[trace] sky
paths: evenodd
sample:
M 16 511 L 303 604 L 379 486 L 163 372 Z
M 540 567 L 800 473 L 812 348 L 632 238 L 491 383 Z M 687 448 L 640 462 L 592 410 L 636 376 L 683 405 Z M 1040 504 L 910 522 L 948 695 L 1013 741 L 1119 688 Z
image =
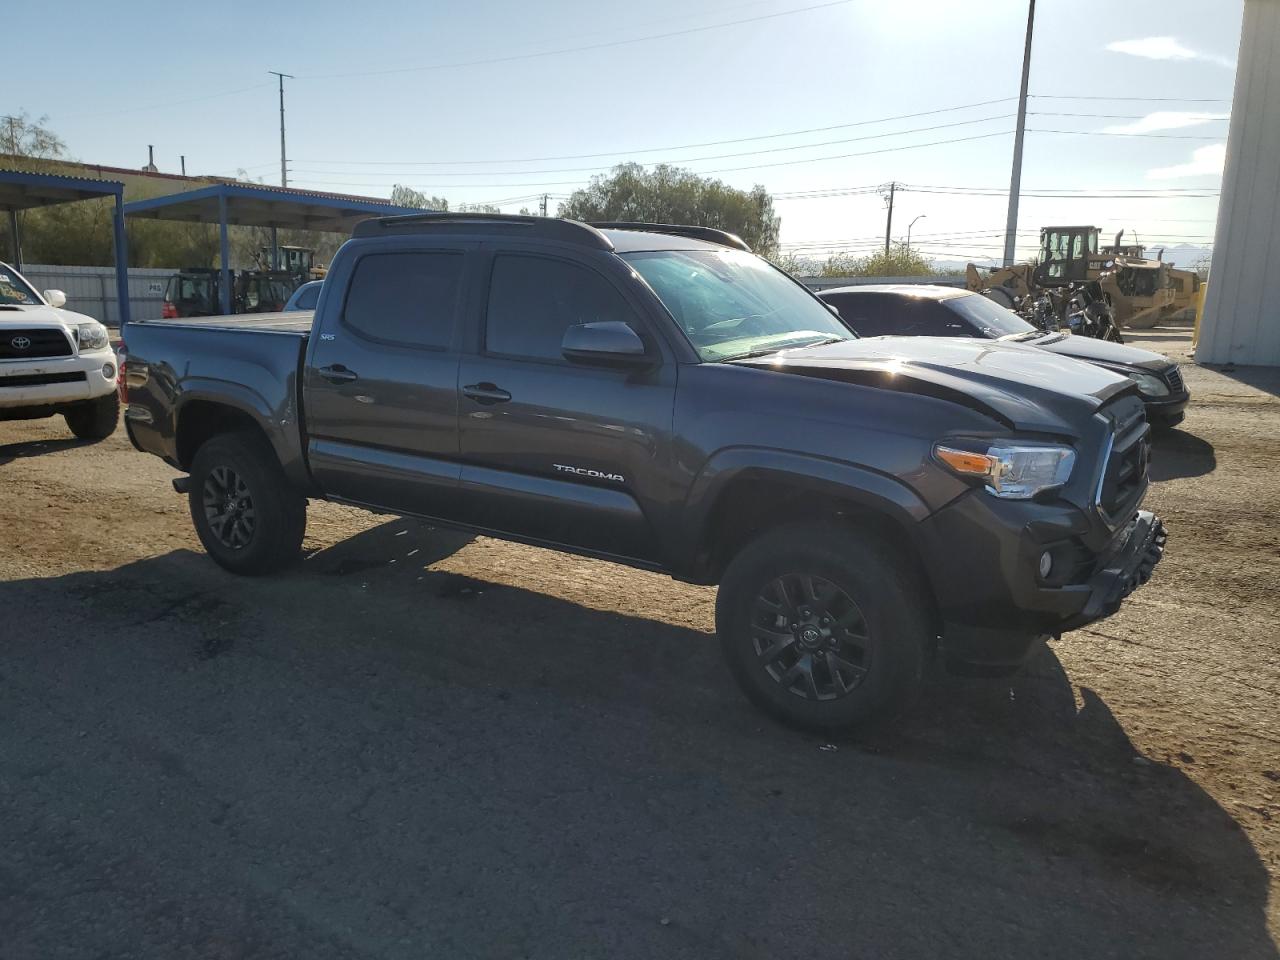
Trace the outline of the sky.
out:
M 0 112 L 45 116 L 76 160 L 138 168 L 154 143 L 158 168 L 176 173 L 184 153 L 188 171 L 280 183 L 277 70 L 294 75 L 285 85 L 290 186 L 385 197 L 396 182 L 457 202 L 493 202 L 512 213 L 550 193 L 550 206 L 617 162 L 669 162 L 746 189 L 760 183 L 775 196 L 785 249 L 802 254 L 866 253 L 883 244 L 887 211 L 879 186 L 896 182 L 893 239 L 902 241 L 912 220 L 912 245 L 940 260 L 998 257 L 1002 244 L 1027 8 L 1026 0 L 988 0 L 984 4 L 927 0 L 653 0 L 637 5 L 598 0 L 507 0 L 350 2 L 175 4 L 170 0 L 118 0 L 110 8 L 49 0 L 6 12 L 6 33 L 32 41 L 8 45 Z M 1019 226 L 1020 254 L 1032 252 L 1040 225 L 1086 223 L 1156 246 L 1207 245 L 1213 236 L 1243 0 L 1183 0 L 1119 4 L 1106 0 L 1040 0 L 1036 15 Z

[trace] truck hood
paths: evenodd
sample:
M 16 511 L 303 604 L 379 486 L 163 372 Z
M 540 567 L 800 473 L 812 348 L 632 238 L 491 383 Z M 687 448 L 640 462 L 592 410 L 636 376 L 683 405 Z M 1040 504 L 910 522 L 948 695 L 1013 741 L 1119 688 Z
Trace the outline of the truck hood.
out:
M 876 337 L 787 350 L 766 356 L 730 362 L 768 370 L 930 396 L 975 409 L 1016 430 L 1078 434 L 1085 419 L 1113 397 L 1136 389 L 1128 377 L 1035 347 L 970 338 Z
M 1099 340 L 1093 337 L 1051 334 L 1042 338 L 1023 342 L 1031 344 L 1059 355 L 1091 362 L 1133 367 L 1141 369 L 1162 371 L 1173 365 L 1173 361 L 1161 354 L 1128 345 Z
M 42 304 L 34 305 L 6 305 L 0 305 L 0 330 L 16 328 L 47 327 L 60 327 L 65 330 L 72 328 L 78 323 L 93 322 L 95 318 Z

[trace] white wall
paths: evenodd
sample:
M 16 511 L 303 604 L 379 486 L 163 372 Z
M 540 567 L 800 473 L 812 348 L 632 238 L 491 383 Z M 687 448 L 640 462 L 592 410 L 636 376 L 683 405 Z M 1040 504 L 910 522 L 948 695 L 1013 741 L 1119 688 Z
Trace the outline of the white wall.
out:
M 84 266 L 67 266 L 24 264 L 21 273 L 37 290 L 60 289 L 67 295 L 66 309 L 84 314 L 114 327 L 119 325 L 115 271 L 114 267 Z M 130 309 L 132 319 L 156 319 L 161 316 L 164 288 L 169 277 L 177 271 L 171 269 L 129 268 Z
M 1199 362 L 1280 366 L 1280 0 L 1245 0 L 1242 36 L 1211 271 L 1196 357 Z

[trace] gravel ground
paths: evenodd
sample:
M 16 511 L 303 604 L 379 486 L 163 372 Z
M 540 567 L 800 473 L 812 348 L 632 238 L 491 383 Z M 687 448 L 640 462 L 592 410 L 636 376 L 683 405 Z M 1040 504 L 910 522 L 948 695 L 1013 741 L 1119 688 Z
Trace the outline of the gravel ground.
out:
M 778 957 L 1277 957 L 1280 910 L 1269 894 L 1280 870 L 1280 639 L 1280 376 L 1187 368 L 1195 402 L 1183 428 L 1157 443 L 1149 501 L 1172 531 L 1166 561 L 1116 617 L 1067 635 L 1013 680 L 933 678 L 917 711 L 890 727 L 829 743 L 772 725 L 744 703 L 721 666 L 712 635 L 712 591 L 615 566 L 313 504 L 304 561 L 290 574 L 259 580 L 233 579 L 202 555 L 164 464 L 133 452 L 122 430 L 100 445 L 77 444 L 59 421 L 0 423 L 0 955 L 7 960 L 71 958 Z M 1141 340 L 1184 358 L 1186 331 L 1157 329 Z

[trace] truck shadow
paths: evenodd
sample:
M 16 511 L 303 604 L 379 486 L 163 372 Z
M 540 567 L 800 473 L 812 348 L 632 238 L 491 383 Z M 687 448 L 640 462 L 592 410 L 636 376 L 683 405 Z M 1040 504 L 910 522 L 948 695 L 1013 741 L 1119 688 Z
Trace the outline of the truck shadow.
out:
M 1213 472 L 1217 465 L 1215 449 L 1211 443 L 1183 429 L 1174 429 L 1154 433 L 1153 438 L 1153 450 L 1149 469 L 1151 481 L 1162 481 L 1203 476 Z
M 6 885 L 40 892 L 13 902 L 6 924 L 12 947 L 71 941 L 96 946 L 52 905 L 61 894 L 92 890 L 94 924 L 174 947 L 216 936 L 226 955 L 347 956 L 351 943 L 375 956 L 500 955 L 663 957 L 850 956 L 973 956 L 1279 957 L 1266 929 L 1267 871 L 1238 823 L 1178 768 L 1141 759 L 1111 709 L 1088 689 L 1076 690 L 1051 651 L 1012 680 L 932 679 L 911 715 L 854 737 L 815 737 L 777 727 L 741 700 L 706 629 L 602 609 L 456 572 L 468 567 L 467 537 L 396 519 L 306 558 L 295 571 L 272 579 L 237 579 L 184 550 L 102 571 L 0 583 L 0 607 L 8 612 L 0 775 L 21 787 L 5 796 Z M 706 593 L 671 584 L 665 610 L 704 610 Z M 571 582 L 581 562 L 537 553 Z M 661 579 L 629 579 L 648 598 Z
M 17 459 L 38 456 L 89 445 L 96 441 L 84 440 L 73 438 L 54 438 L 0 444 L 0 467 Z

